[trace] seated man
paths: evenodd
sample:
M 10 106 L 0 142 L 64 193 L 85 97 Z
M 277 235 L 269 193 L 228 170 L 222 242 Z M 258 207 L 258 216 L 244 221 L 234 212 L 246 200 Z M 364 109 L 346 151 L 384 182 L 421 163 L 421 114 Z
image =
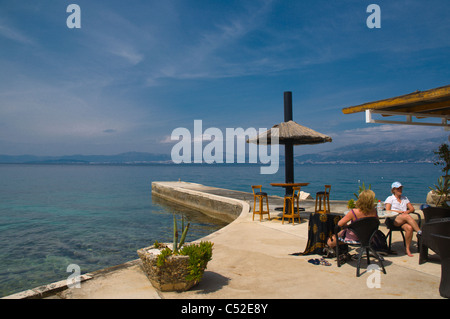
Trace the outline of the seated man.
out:
M 385 201 L 385 207 L 387 211 L 391 211 L 399 213 L 397 216 L 386 219 L 386 225 L 393 225 L 397 227 L 401 227 L 405 232 L 406 252 L 408 256 L 413 257 L 410 250 L 410 245 L 412 240 L 413 232 L 415 230 L 419 236 L 421 231 L 417 223 L 409 214 L 415 211 L 414 207 L 410 202 L 407 197 L 402 194 L 403 188 L 402 184 L 399 182 L 394 182 L 391 186 L 392 195 L 388 197 Z

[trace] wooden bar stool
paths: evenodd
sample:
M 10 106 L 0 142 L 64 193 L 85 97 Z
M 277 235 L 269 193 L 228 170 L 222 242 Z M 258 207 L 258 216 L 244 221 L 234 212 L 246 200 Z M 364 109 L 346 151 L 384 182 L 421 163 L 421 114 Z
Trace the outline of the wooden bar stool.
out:
M 293 193 L 290 195 L 286 195 L 284 198 L 283 213 L 282 220 L 282 224 L 284 224 L 284 219 L 285 217 L 292 220 L 292 224 L 294 225 L 294 218 L 298 218 L 300 224 L 299 204 L 300 192 L 300 187 L 293 187 Z M 297 202 L 297 211 L 295 211 L 295 202 Z
M 315 213 L 319 212 L 326 213 L 330 213 L 330 207 L 329 196 L 331 189 L 331 185 L 325 185 L 325 191 L 317 192 L 316 194 L 315 209 Z M 322 202 L 323 204 L 323 211 L 322 208 Z
M 297 205 L 297 213 L 298 215 L 300 210 L 304 211 L 304 208 L 300 208 L 299 206 L 300 196 L 300 189 L 302 188 L 298 187 L 293 187 L 294 200 L 295 198 Z M 300 221 L 300 216 L 299 218 L 299 223 Z
M 267 193 L 263 192 L 262 191 L 262 185 L 254 185 L 256 186 L 252 186 L 252 189 L 254 197 L 253 216 L 252 220 L 254 220 L 255 213 L 260 215 L 260 222 L 262 219 L 262 215 L 267 213 L 268 217 L 268 218 L 270 222 L 270 215 L 269 210 L 268 197 Z M 266 206 L 267 210 L 264 210 L 263 200 L 264 198 L 266 202 Z M 257 200 L 259 203 L 259 209 L 257 212 L 256 208 L 256 204 Z

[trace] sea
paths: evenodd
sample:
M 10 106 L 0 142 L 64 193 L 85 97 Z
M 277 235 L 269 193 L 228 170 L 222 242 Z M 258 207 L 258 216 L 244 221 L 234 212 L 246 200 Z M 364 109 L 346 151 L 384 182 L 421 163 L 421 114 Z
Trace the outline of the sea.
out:
M 260 174 L 260 166 L 255 164 L 207 164 L 102 165 L 33 164 L 0 164 L 0 296 L 4 296 L 67 278 L 73 271 L 67 267 L 74 264 L 79 266 L 82 274 L 120 264 L 137 258 L 137 249 L 152 245 L 155 241 L 170 242 L 173 237 L 173 215 L 177 218 L 180 227 L 182 217 L 191 224 L 186 241 L 199 239 L 225 226 L 224 222 L 207 216 L 197 211 L 169 203 L 157 198 L 152 198 L 151 185 L 152 181 L 183 181 L 236 190 L 251 192 L 251 185 L 262 185 L 263 189 L 271 195 L 283 195 L 284 189 L 270 186 L 271 182 L 284 182 L 284 166 L 280 167 L 276 174 L 268 175 Z M 370 187 L 382 202 L 390 193 L 391 182 L 400 181 L 404 186 L 404 194 L 414 203 L 425 203 L 429 187 L 434 185 L 442 173 L 439 167 L 429 163 L 398 163 L 394 164 L 378 163 L 374 164 L 308 164 L 296 165 L 294 169 L 295 181 L 311 183 L 303 191 L 312 193 L 323 190 L 325 184 L 332 184 L 330 199 L 335 200 L 347 200 L 354 198 L 360 186 Z

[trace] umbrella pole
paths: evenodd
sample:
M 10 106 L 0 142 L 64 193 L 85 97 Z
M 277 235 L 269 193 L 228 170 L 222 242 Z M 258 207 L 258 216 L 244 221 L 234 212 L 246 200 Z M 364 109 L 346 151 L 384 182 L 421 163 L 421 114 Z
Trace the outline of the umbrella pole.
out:
M 293 144 L 289 142 L 285 144 L 285 183 L 294 183 L 294 176 L 293 153 Z M 284 121 L 287 122 L 293 120 L 292 103 L 292 92 L 286 91 L 288 92 L 284 92 Z M 292 187 L 286 187 L 286 195 L 292 194 Z
M 288 183 L 292 183 L 294 182 L 293 151 L 293 144 L 291 143 L 287 143 L 289 144 L 285 144 L 285 182 Z M 286 187 L 286 195 L 291 195 L 293 190 L 292 187 Z

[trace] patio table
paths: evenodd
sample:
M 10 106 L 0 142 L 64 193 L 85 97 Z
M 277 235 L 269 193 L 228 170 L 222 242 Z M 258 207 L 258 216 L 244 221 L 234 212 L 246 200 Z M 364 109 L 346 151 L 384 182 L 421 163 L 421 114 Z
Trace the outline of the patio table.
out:
M 310 184 L 308 183 L 271 183 L 271 186 L 278 187 L 291 188 L 291 192 L 292 191 L 292 187 L 300 187 L 307 186 Z
M 283 187 L 287 189 L 287 193 L 293 194 L 292 193 L 292 187 L 300 187 L 307 186 L 310 184 L 308 183 L 271 183 L 271 186 L 278 187 Z M 276 207 L 275 210 L 278 211 L 283 211 L 283 207 Z M 304 211 L 304 208 L 300 208 L 298 209 Z
M 333 236 L 335 227 L 339 221 L 343 216 L 342 214 L 330 213 L 311 213 L 309 220 L 308 231 L 308 239 L 306 247 L 304 251 L 292 254 L 293 255 L 301 255 L 316 254 L 323 255 L 323 249 L 325 246 L 329 237 Z

